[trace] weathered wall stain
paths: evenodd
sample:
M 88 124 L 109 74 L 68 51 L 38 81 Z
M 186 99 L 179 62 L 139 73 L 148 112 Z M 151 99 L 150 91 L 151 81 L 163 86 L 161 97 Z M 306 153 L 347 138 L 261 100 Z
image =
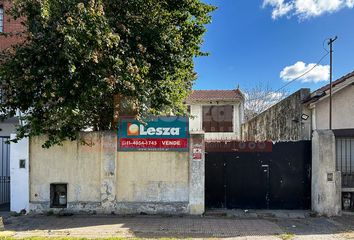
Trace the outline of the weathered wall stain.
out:
M 119 158 L 117 180 L 117 197 L 118 201 L 127 202 L 188 202 L 188 152 L 141 152 L 137 153 L 127 152 L 118 152 Z
M 302 120 L 301 118 L 302 114 L 311 115 L 310 110 L 305 107 L 302 102 L 310 93 L 310 89 L 301 89 L 290 96 L 242 125 L 242 140 L 247 141 L 260 141 L 271 140 L 275 141 L 298 140 L 309 140 L 311 137 L 311 120 Z

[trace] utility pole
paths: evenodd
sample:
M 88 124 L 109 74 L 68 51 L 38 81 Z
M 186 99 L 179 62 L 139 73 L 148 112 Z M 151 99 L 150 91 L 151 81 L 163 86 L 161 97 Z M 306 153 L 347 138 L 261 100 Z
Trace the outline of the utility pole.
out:
M 331 131 L 332 129 L 332 90 L 333 86 L 332 82 L 333 74 L 333 44 L 338 38 L 336 35 L 334 38 L 330 38 L 328 42 L 328 44 L 330 47 L 330 98 L 329 115 L 329 127 Z

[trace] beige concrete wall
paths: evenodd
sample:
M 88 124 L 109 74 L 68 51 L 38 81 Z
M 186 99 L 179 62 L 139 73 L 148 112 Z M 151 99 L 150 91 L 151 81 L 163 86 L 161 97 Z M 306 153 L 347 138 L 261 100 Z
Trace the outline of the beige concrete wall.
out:
M 118 152 L 117 197 L 118 201 L 125 202 L 188 202 L 188 161 L 188 152 L 138 152 Z
M 341 172 L 336 171 L 335 162 L 335 137 L 332 131 L 328 130 L 317 130 L 313 132 L 312 145 L 312 189 L 311 187 L 312 210 L 320 215 L 329 217 L 341 215 Z
M 354 128 L 354 86 L 350 85 L 337 92 L 333 94 L 333 113 L 332 117 L 333 123 L 333 129 L 347 129 Z M 316 103 L 313 114 L 315 117 L 313 121 L 315 121 L 314 129 L 329 129 L 329 98 L 326 98 Z
M 85 134 L 86 139 L 96 144 L 92 147 L 84 146 L 77 142 L 66 142 L 61 146 L 56 146 L 49 149 L 41 148 L 45 138 L 41 137 L 31 138 L 30 143 L 30 201 L 37 202 L 49 202 L 50 196 L 50 183 L 68 183 L 68 202 L 100 202 L 101 198 L 100 196 L 101 174 L 100 168 L 101 164 L 100 153 L 100 133 Z
M 117 138 L 115 132 L 96 133 L 82 133 L 81 136 L 93 146 L 81 145 L 79 141 L 66 142 L 61 146 L 55 146 L 49 149 L 42 148 L 44 137 L 30 138 L 30 210 L 41 212 L 49 210 L 50 188 L 50 183 L 68 183 L 68 206 L 69 210 L 97 211 L 109 213 L 113 211 L 120 213 L 151 212 L 176 212 L 183 213 L 187 212 L 189 196 L 189 152 L 117 152 Z

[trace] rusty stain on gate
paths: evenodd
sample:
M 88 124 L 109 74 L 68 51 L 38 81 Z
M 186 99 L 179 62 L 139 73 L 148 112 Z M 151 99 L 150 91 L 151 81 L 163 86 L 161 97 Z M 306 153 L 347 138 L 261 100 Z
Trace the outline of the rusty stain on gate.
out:
M 224 140 L 226 141 L 219 140 L 217 141 L 209 140 L 205 142 L 206 152 L 272 152 L 273 148 L 273 143 L 270 141 L 257 142 L 253 141 L 232 141 Z

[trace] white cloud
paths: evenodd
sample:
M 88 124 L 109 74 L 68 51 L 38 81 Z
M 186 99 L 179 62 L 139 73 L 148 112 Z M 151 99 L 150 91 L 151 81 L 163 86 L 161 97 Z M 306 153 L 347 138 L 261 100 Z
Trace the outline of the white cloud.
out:
M 346 2 L 346 6 L 350 8 L 353 8 L 354 6 L 354 0 L 347 0 Z
M 285 15 L 289 13 L 293 8 L 293 2 L 285 3 L 284 0 L 264 0 L 263 5 L 263 7 L 270 6 L 273 8 L 272 14 L 272 18 L 275 19 L 276 19 Z
M 269 96 L 269 100 L 274 101 L 278 101 L 282 99 L 283 99 L 286 94 L 287 93 L 281 92 L 270 92 L 268 98 Z
M 337 11 L 343 8 L 354 8 L 354 0 L 263 0 L 263 7 L 268 7 L 268 6 L 272 8 L 272 18 L 276 19 L 280 17 L 286 16 L 290 17 L 294 15 L 298 16 L 300 19 L 304 19 L 319 16 L 326 13 L 332 13 Z
M 290 81 L 295 79 L 304 74 L 305 74 L 305 75 L 299 78 L 298 81 L 305 82 L 312 82 L 317 83 L 323 81 L 328 81 L 329 79 L 329 73 L 330 69 L 329 65 L 319 65 L 315 68 L 313 67 L 317 65 L 314 63 L 305 64 L 304 62 L 300 61 L 293 65 L 285 67 L 281 72 L 280 74 L 280 78 L 281 78 L 285 81 Z M 310 72 L 306 74 L 304 73 L 308 72 L 309 70 Z

